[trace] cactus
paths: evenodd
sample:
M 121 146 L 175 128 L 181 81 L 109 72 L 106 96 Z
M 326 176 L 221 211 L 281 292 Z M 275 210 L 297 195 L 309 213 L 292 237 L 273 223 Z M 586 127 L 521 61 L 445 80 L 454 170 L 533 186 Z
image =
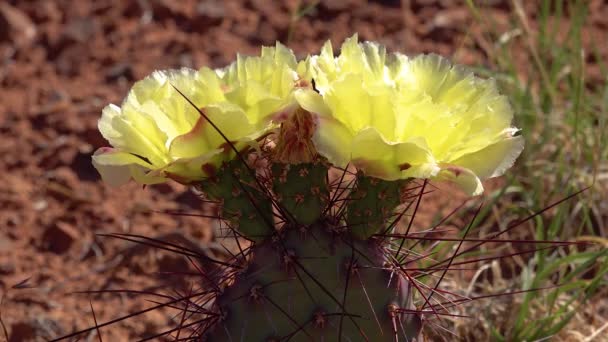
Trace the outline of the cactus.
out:
M 195 332 L 207 341 L 415 341 L 423 324 L 423 312 L 435 312 L 429 298 L 437 291 L 425 284 L 428 297 L 404 266 L 421 258 L 402 248 L 406 235 L 392 234 L 399 217 L 397 212 L 413 179 L 449 180 L 471 194 L 481 194 L 483 179 L 498 176 L 513 164 L 523 147 L 523 140 L 510 125 L 512 115 L 507 100 L 497 92 L 494 82 L 481 79 L 433 54 L 410 59 L 400 54 L 387 54 L 382 46 L 369 42 L 358 44 L 356 36 L 343 43 L 340 56 L 335 58 L 328 42 L 320 54 L 297 63 L 292 53 L 282 45 L 263 49 L 261 57 L 241 57 L 226 69 L 159 73 L 137 86 L 122 108 L 108 107 L 100 123 L 100 130 L 116 149 L 100 149 L 93 161 L 105 180 L 117 185 L 131 178 L 148 185 L 170 179 L 199 188 L 206 196 L 221 203 L 221 217 L 237 237 L 253 242 L 204 276 L 212 284 L 210 305 L 191 304 L 204 316 Z M 341 177 L 330 177 L 330 169 L 342 170 Z M 264 161 L 254 167 L 250 160 Z M 153 130 L 151 139 L 145 131 Z
M 263 213 L 258 203 L 274 203 L 280 208 L 278 224 L 271 227 L 273 233 L 261 239 L 258 233 L 260 223 L 254 219 L 240 220 L 233 228 L 241 235 L 254 241 L 254 245 L 239 255 L 235 261 L 245 266 L 234 277 L 234 285 L 224 287 L 217 297 L 214 307 L 216 320 L 207 329 L 206 338 L 210 341 L 279 341 L 287 339 L 294 341 L 337 341 L 341 339 L 353 341 L 390 341 L 404 335 L 407 340 L 413 340 L 422 324 L 412 305 L 411 285 L 399 270 L 384 238 L 375 236 L 368 227 L 374 222 L 377 234 L 393 216 L 385 214 L 393 210 L 375 210 L 371 221 L 365 222 L 363 230 L 348 226 L 350 221 L 362 221 L 358 215 L 353 219 L 343 219 L 369 205 L 371 196 L 377 197 L 379 193 L 392 193 L 396 198 L 382 198 L 389 207 L 399 203 L 399 191 L 386 191 L 389 182 L 358 176 L 356 190 L 347 197 L 345 202 L 329 201 L 328 167 L 321 161 L 315 163 L 286 164 L 272 161 L 268 167 L 273 176 L 269 189 L 254 190 L 258 196 L 263 193 L 272 196 L 261 201 L 240 202 L 243 213 L 253 210 Z M 218 285 L 234 271 L 228 267 L 216 274 Z M 214 182 L 212 188 L 203 183 L 201 190 L 211 193 L 219 184 Z M 232 206 L 232 194 L 228 193 L 223 204 Z M 364 188 L 369 191 L 370 196 L 359 196 Z M 345 190 L 335 187 L 333 193 Z M 250 182 L 244 182 L 243 187 L 249 187 Z

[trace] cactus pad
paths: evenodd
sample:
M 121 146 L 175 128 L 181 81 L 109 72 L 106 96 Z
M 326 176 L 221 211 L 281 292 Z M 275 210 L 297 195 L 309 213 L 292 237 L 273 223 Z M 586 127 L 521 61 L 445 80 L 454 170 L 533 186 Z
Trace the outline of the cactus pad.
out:
M 272 165 L 273 183 L 273 189 L 281 204 L 290 215 L 290 219 L 297 223 L 305 225 L 309 225 L 317 221 L 324 212 L 329 200 L 329 191 L 327 181 L 327 173 L 328 167 L 320 162 L 315 163 L 307 163 L 293 164 L 275 163 Z
M 352 239 L 348 234 L 335 232 L 328 223 L 320 222 L 307 228 L 287 227 L 275 238 L 256 245 L 247 269 L 236 277 L 234 285 L 227 288 L 217 299 L 218 321 L 207 337 L 208 341 L 378 341 L 413 340 L 421 326 L 418 316 L 398 313 L 401 308 L 406 308 L 410 297 L 408 283 L 399 275 L 391 272 L 381 247 L 375 240 L 361 241 Z
M 199 187 L 213 200 L 218 200 L 222 202 L 221 216 L 228 222 L 233 229 L 252 241 L 261 241 L 270 236 L 274 233 L 272 214 L 272 202 L 266 200 L 267 196 L 260 188 L 251 173 L 241 160 L 235 160 L 224 164 L 216 174 L 200 183 Z

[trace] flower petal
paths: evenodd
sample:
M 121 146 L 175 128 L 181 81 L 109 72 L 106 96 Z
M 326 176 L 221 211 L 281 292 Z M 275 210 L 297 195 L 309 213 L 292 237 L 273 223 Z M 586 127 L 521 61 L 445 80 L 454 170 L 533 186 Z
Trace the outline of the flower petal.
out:
M 113 127 L 112 122 L 115 117 L 121 116 L 121 108 L 113 104 L 111 104 L 103 108 L 101 117 L 98 122 L 98 128 L 103 137 L 107 140 L 113 145 L 120 144 L 122 134 Z
M 104 182 L 112 186 L 118 186 L 126 183 L 132 178 L 137 178 L 144 184 L 152 184 L 162 182 L 165 180 L 159 177 L 147 176 L 145 170 L 150 170 L 153 166 L 140 158 L 134 155 L 114 149 L 105 147 L 97 150 L 92 157 L 92 162 L 94 166 L 100 174 Z
M 227 159 L 223 153 L 224 149 L 215 149 L 209 151 L 204 154 L 191 158 L 180 158 L 175 160 L 165 167 L 156 171 L 164 177 L 167 177 L 182 184 L 187 185 L 213 175 L 217 170 L 222 161 Z
M 387 180 L 394 180 L 402 178 L 416 177 L 425 178 L 432 176 L 436 173 L 432 156 L 429 150 L 425 148 L 423 143 L 414 140 L 400 143 L 390 143 L 385 140 L 375 128 L 368 128 L 361 131 L 354 137 L 352 145 L 352 156 L 353 164 L 363 171 L 366 175 L 381 178 Z
M 249 140 L 251 134 L 255 134 L 255 129 L 249 122 L 244 112 L 238 107 L 229 103 L 225 103 L 220 105 L 212 105 L 202 109 L 207 117 L 205 117 L 199 114 L 199 118 L 191 131 L 177 137 L 170 145 L 169 152 L 174 158 L 194 158 L 204 154 L 211 150 L 222 149 L 232 152 L 227 141 L 222 136 L 218 131 L 218 128 L 227 139 L 233 143 L 240 140 Z M 211 125 L 207 118 L 211 121 L 215 125 Z
M 246 113 L 252 123 L 264 126 L 269 118 L 285 107 L 293 103 L 292 91 L 299 77 L 296 71 L 298 65 L 292 51 L 278 42 L 275 47 L 264 47 L 260 56 L 248 56 L 238 55 L 236 62 L 216 72 L 221 79 L 222 86 L 226 89 L 225 95 L 228 101 L 241 107 Z
M 414 58 L 409 61 L 407 71 L 402 72 L 400 76 L 402 77 L 399 81 L 401 84 L 406 85 L 409 89 L 418 91 L 421 93 L 427 94 L 435 99 L 438 93 L 446 79 L 448 73 L 452 66 L 448 60 L 436 54 L 429 54 L 427 55 L 420 55 Z
M 512 166 L 517 158 L 523 150 L 524 146 L 524 140 L 522 136 L 517 136 L 502 140 L 483 149 L 474 153 L 468 154 L 450 163 L 461 166 L 470 170 L 474 173 L 481 179 L 485 179 L 499 176 Z
M 308 89 L 298 89 L 294 94 L 295 99 L 302 108 L 314 114 L 325 116 L 331 116 L 331 110 L 324 101 L 322 97 L 316 92 L 312 90 Z
M 314 133 L 312 140 L 319 154 L 327 158 L 333 165 L 340 167 L 346 167 L 351 160 L 352 143 L 353 137 L 349 130 L 339 121 L 330 116 L 319 115 L 314 117 L 315 123 L 317 128 Z
M 171 143 L 169 147 L 169 154 L 175 158 L 192 158 L 205 153 L 211 148 L 206 136 L 204 134 L 205 130 L 205 126 L 209 126 L 209 122 L 204 117 L 200 116 L 196 123 L 189 132 L 176 137 Z
M 167 161 L 165 144 L 166 136 L 158 127 L 151 117 L 142 112 L 141 108 L 137 108 L 127 105 L 122 108 L 121 115 L 113 117 L 111 124 L 114 129 L 120 133 L 120 138 L 114 138 L 111 142 L 113 146 L 127 152 L 136 154 L 146 158 L 154 165 L 163 164 Z

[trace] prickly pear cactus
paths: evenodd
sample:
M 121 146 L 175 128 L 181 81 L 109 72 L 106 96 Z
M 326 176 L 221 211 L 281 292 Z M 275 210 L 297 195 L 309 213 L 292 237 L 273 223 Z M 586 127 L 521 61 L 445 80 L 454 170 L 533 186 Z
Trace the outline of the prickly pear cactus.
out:
M 417 338 L 426 317 L 442 304 L 430 297 L 439 291 L 436 284 L 428 285 L 406 267 L 423 257 L 403 247 L 409 235 L 395 232 L 400 215 L 398 211 L 411 187 L 423 179 L 454 182 L 473 196 L 483 191 L 482 180 L 500 175 L 511 166 L 523 148 L 523 140 L 510 125 L 512 113 L 507 100 L 499 94 L 493 81 L 482 79 L 436 55 L 423 55 L 411 59 L 398 53 L 387 54 L 385 48 L 372 42 L 358 43 L 355 35 L 343 44 L 338 58 L 328 42 L 319 54 L 298 62 L 287 47 L 263 48 L 260 57 L 238 57 L 236 62 L 225 68 L 158 72 L 136 84 L 121 107 L 111 105 L 105 108 L 98 128 L 114 147 L 99 149 L 92 160 L 106 182 L 117 185 L 132 179 L 145 185 L 172 180 L 196 187 L 220 205 L 220 218 L 237 238 L 238 251 L 203 277 L 214 285 L 204 306 L 186 301 L 184 313 L 200 310 L 195 335 L 209 341 L 412 341 Z M 242 247 L 238 241 L 250 241 Z
M 206 335 L 207 341 L 279 341 L 288 339 L 292 341 L 337 341 L 342 339 L 353 341 L 392 341 L 401 336 L 413 341 L 421 327 L 421 320 L 413 309 L 409 281 L 396 269 L 386 242 L 380 237 L 374 237 L 366 221 L 364 230 L 355 228 L 361 219 L 351 227 L 343 220 L 341 206 L 347 202 L 346 212 L 368 211 L 378 233 L 390 219 L 380 201 L 371 201 L 368 196 L 361 196 L 363 186 L 375 196 L 380 192 L 384 193 L 382 200 L 392 206 L 399 202 L 399 182 L 385 182 L 361 176 L 357 177 L 357 182 L 362 184 L 344 202 L 330 201 L 327 168 L 323 162 L 292 164 L 275 163 L 271 164 L 273 197 L 266 199 L 266 203 L 275 203 L 284 214 L 274 232 L 261 240 L 257 234 L 252 236 L 256 245 L 239 256 L 245 268 L 236 272 L 233 286 L 226 286 L 218 296 L 215 305 L 217 318 Z M 250 231 L 259 231 L 247 227 L 248 222 L 240 222 L 237 230 L 247 236 Z M 248 220 L 253 227 L 258 227 L 258 221 Z M 243 213 L 255 209 L 242 208 Z M 377 219 L 385 214 L 384 220 Z
M 330 185 L 328 170 L 330 166 L 326 160 L 314 154 L 298 162 L 291 154 L 298 154 L 298 146 L 311 147 L 289 142 L 292 119 L 302 124 L 302 111 L 301 107 L 279 130 L 279 143 L 271 155 L 261 155 L 269 161 L 262 173 L 270 174 L 270 179 L 252 179 L 253 170 L 241 160 L 235 160 L 223 165 L 218 174 L 200 183 L 200 190 L 223 203 L 222 213 L 229 227 L 256 244 L 233 259 L 242 269 L 236 270 L 228 267 L 216 275 L 219 291 L 214 306 L 215 318 L 205 334 L 206 341 L 281 341 L 287 339 L 293 341 L 391 341 L 400 339 L 415 340 L 423 322 L 412 306 L 411 285 L 399 270 L 382 234 L 391 229 L 390 223 L 406 182 L 383 180 L 359 174 L 353 178 L 354 185 L 349 189 Z M 227 286 L 225 279 L 232 277 L 233 285 Z M 291 164 L 282 158 L 288 153 Z M 336 200 L 340 193 L 345 194 L 341 201 Z M 270 220 L 273 210 L 277 220 Z

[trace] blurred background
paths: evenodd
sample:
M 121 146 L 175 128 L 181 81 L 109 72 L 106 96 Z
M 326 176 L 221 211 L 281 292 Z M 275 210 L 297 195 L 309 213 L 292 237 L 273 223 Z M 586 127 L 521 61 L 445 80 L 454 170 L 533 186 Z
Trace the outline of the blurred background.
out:
M 425 331 L 428 340 L 499 341 L 541 340 L 550 336 L 557 341 L 608 341 L 607 265 L 608 229 L 608 149 L 605 136 L 607 112 L 608 5 L 602 0 L 575 1 L 471 0 L 301 1 L 229 0 L 35 1 L 1 0 L 0 5 L 0 263 L 0 341 L 43 341 L 94 325 L 93 310 L 99 323 L 151 306 L 150 297 L 122 294 L 84 295 L 73 291 L 112 289 L 128 289 L 172 292 L 189 287 L 185 277 L 167 276 L 166 272 L 189 271 L 188 262 L 176 255 L 95 234 L 121 232 L 201 244 L 211 239 L 213 223 L 207 219 L 155 213 L 163 210 L 208 211 L 195 194 L 175 183 L 142 188 L 134 184 L 115 189 L 104 186 L 89 160 L 94 150 L 107 144 L 96 129 L 103 106 L 120 103 L 133 83 L 157 69 L 227 65 L 239 54 L 258 54 L 261 45 L 287 44 L 301 57 L 316 53 L 328 38 L 338 47 L 344 39 L 357 32 L 361 40 L 374 40 L 406 55 L 433 51 L 470 66 L 483 77 L 494 77 L 511 100 L 515 111 L 515 124 L 527 139 L 526 151 L 506 177 L 489 183 L 483 212 L 475 221 L 471 237 L 484 237 L 587 186 L 586 192 L 518 226 L 507 238 L 584 241 L 590 245 L 556 248 L 473 264 L 471 271 L 454 272 L 444 284 L 448 289 L 474 297 L 561 285 L 547 290 L 477 300 L 456 309 L 471 318 L 431 319 Z M 99 330 L 106 341 L 126 341 L 149 336 L 175 325 L 174 317 L 161 309 Z M 462 202 L 463 196 L 450 187 L 439 187 L 439 194 L 425 199 L 416 226 L 423 230 Z M 482 198 L 470 201 L 444 224 L 459 232 Z M 502 243 L 474 255 L 512 254 L 529 249 L 531 245 Z M 454 244 L 442 243 L 433 247 L 438 255 L 448 255 Z M 96 331 L 80 336 L 86 340 L 98 339 Z

